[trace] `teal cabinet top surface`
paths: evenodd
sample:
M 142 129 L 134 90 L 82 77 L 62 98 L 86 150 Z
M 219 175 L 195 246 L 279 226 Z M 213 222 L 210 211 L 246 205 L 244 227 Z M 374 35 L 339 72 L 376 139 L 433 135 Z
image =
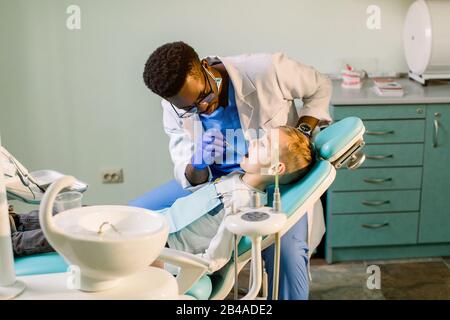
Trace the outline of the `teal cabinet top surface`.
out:
M 434 83 L 427 86 L 423 86 L 416 82 L 405 78 L 395 79 L 402 84 L 405 93 L 403 97 L 382 97 L 377 95 L 373 90 L 373 81 L 366 78 L 361 89 L 345 89 L 341 87 L 341 80 L 333 80 L 333 92 L 331 100 L 331 104 L 336 106 L 343 105 L 369 105 L 390 104 L 394 105 L 401 104 L 423 104 L 446 103 L 450 103 L 450 83 L 440 82 L 442 83 Z

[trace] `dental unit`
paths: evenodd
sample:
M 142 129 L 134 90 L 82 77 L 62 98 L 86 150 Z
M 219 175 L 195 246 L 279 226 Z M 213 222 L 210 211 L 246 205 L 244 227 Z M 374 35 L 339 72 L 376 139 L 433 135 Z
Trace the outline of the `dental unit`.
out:
M 365 160 L 361 149 L 364 145 L 363 135 L 366 129 L 359 118 L 349 117 L 331 125 L 318 134 L 314 142 L 316 161 L 310 170 L 301 180 L 290 185 L 279 186 L 278 176 L 275 170 L 275 185 L 272 194 L 272 207 L 261 205 L 257 194 L 253 195 L 253 205 L 248 208 L 236 208 L 236 213 L 226 217 L 223 222 L 228 230 L 235 235 L 233 258 L 222 268 L 215 273 L 215 281 L 207 274 L 209 264 L 207 260 L 193 254 L 164 247 L 168 237 L 169 227 L 167 221 L 156 212 L 140 208 L 124 206 L 93 206 L 70 209 L 53 216 L 52 211 L 54 201 L 58 193 L 74 185 L 77 179 L 67 176 L 59 177 L 47 187 L 40 203 L 39 214 L 42 228 L 46 237 L 56 252 L 49 255 L 38 255 L 12 261 L 12 253 L 6 219 L 7 215 L 5 186 L 3 172 L 0 172 L 0 197 L 1 203 L 0 220 L 2 245 L 0 249 L 0 296 L 11 299 L 21 293 L 5 293 L 20 282 L 13 279 L 14 267 L 24 291 L 25 285 L 30 288 L 17 298 L 75 299 L 224 299 L 234 287 L 234 296 L 237 300 L 237 276 L 244 266 L 251 261 L 251 285 L 243 299 L 256 299 L 262 285 L 264 293 L 267 282 L 263 277 L 261 251 L 275 243 L 273 297 L 277 300 L 280 262 L 280 239 L 319 199 L 335 179 L 336 169 L 346 166 L 354 170 Z M 148 266 L 156 259 L 178 267 L 179 271 L 175 277 L 166 270 Z M 66 286 L 69 280 L 67 270 L 68 266 L 76 267 L 71 279 L 72 286 Z M 29 265 L 38 266 L 39 271 L 30 270 Z M 238 244 L 237 235 L 242 237 Z
M 58 179 L 64 176 L 62 173 L 52 170 L 41 170 L 30 172 L 4 147 L 0 145 L 0 166 L 2 166 L 4 171 L 7 196 L 11 200 L 18 200 L 30 204 L 39 204 L 47 188 Z M 79 180 L 75 180 L 73 184 L 66 189 L 68 190 L 82 192 L 86 191 L 88 187 L 87 184 Z

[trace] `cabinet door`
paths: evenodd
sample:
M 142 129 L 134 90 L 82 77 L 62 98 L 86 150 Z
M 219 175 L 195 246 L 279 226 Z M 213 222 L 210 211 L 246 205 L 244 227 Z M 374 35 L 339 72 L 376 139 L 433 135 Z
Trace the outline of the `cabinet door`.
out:
M 423 174 L 422 201 L 420 218 L 419 239 L 419 243 L 427 243 L 450 242 L 450 105 L 431 105 L 427 107 L 426 133 L 424 153 Z

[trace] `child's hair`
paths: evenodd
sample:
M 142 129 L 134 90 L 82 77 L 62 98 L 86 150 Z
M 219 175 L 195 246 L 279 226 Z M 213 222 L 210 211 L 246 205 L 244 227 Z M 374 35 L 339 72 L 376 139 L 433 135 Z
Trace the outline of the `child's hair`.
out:
M 303 176 L 307 171 L 308 167 L 313 163 L 314 157 L 314 153 L 312 144 L 307 136 L 306 136 L 296 128 L 289 126 L 282 126 L 278 128 L 289 136 L 289 141 L 287 145 L 285 150 L 287 151 L 283 157 L 285 157 L 286 173 L 288 174 L 299 173 L 294 175 L 296 180 Z

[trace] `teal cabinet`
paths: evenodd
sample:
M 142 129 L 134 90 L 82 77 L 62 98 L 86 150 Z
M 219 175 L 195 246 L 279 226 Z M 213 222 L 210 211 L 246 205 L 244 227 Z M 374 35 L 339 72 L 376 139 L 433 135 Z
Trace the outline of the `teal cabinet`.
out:
M 417 236 L 418 214 L 417 212 L 414 213 L 390 213 L 376 214 L 346 215 L 334 217 L 334 227 L 332 236 L 334 236 L 333 243 L 335 247 L 375 246 L 379 245 L 408 244 L 415 244 Z
M 356 116 L 362 119 L 366 127 L 364 152 L 367 159 L 358 170 L 352 171 L 345 169 L 338 170 L 335 181 L 327 192 L 326 217 L 326 258 L 329 263 L 337 261 L 403 258 L 414 257 L 450 256 L 450 104 L 416 105 L 356 105 L 334 106 L 333 110 L 336 121 L 349 116 Z
M 419 243 L 435 243 L 450 242 L 450 105 L 440 105 L 427 107 L 426 138 L 424 153 L 424 161 L 422 193 L 419 236 Z
M 366 131 L 365 143 L 369 144 L 382 143 L 406 143 L 410 142 L 415 143 L 423 143 L 424 139 L 425 120 L 422 119 L 418 120 L 412 120 L 408 121 L 400 120 L 392 120 L 388 121 L 384 120 L 374 121 L 365 121 Z
M 420 195 L 420 190 L 400 190 L 380 191 L 376 191 L 371 191 L 339 192 L 335 192 L 333 196 L 333 201 L 331 204 L 333 208 L 332 214 L 350 213 L 391 212 L 419 211 Z
M 393 167 L 416 166 L 421 166 L 423 161 L 423 144 L 376 144 L 372 145 L 368 144 L 365 147 L 366 160 L 362 165 L 363 168 L 368 167 Z
M 420 189 L 422 182 L 422 167 L 410 167 L 366 168 L 360 167 L 357 171 L 347 170 L 338 170 L 336 179 L 333 186 L 335 190 L 348 191 L 371 190 L 384 190 L 407 189 Z

